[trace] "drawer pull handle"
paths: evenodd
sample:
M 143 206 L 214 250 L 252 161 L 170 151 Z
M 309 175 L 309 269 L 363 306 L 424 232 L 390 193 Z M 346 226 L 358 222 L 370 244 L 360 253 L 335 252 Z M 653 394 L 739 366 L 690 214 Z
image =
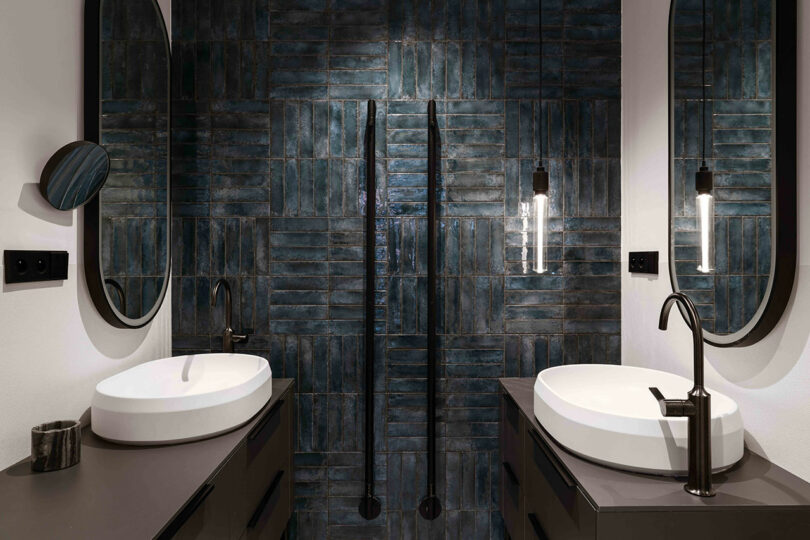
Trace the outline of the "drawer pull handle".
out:
M 507 393 L 503 393 L 502 395 L 511 407 L 518 408 L 517 404 L 513 397 Z
M 542 527 L 539 521 L 534 513 L 529 513 L 528 518 L 536 536 L 540 540 L 548 540 L 548 537 Z
M 513 427 L 515 431 L 519 432 L 519 408 L 513 397 L 506 393 L 503 394 L 504 400 L 504 412 L 507 420 Z
M 251 529 L 255 527 L 265 510 L 280 483 L 284 473 L 281 469 L 276 475 L 258 505 L 247 525 L 247 528 Z
M 508 462 L 503 462 L 503 466 L 512 483 L 517 486 L 519 487 L 520 485 L 519 481 L 511 466 Z
M 572 508 L 576 494 L 576 484 L 568 472 L 536 432 L 535 430 L 530 429 L 528 432 L 535 446 L 534 459 L 535 463 L 549 483 L 554 492 L 566 508 L 570 510 Z
M 173 538 L 182 527 L 203 503 L 214 489 L 215 485 L 209 483 L 201 487 L 195 494 L 189 502 L 159 536 L 159 540 L 167 540 Z
M 256 439 L 272 418 L 280 407 L 284 402 L 284 400 L 277 401 L 265 415 L 257 424 L 253 429 L 248 436 L 248 440 L 252 441 Z
M 530 430 L 529 433 L 534 442 L 543 453 L 566 486 L 570 488 L 575 488 L 576 484 L 567 471 L 554 455 L 550 451 L 547 447 L 546 443 L 540 439 L 540 437 L 534 430 Z

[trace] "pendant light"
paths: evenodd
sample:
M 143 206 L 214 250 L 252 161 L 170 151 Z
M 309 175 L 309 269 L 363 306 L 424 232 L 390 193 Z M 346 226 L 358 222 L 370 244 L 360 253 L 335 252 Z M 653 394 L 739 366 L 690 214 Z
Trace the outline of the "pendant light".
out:
M 548 269 L 547 253 L 548 233 L 548 206 L 549 174 L 544 167 L 542 157 L 544 133 L 542 117 L 543 79 L 543 50 L 542 27 L 542 0 L 538 0 L 538 21 L 539 83 L 538 87 L 539 93 L 538 105 L 541 119 L 538 135 L 540 142 L 540 150 L 541 156 L 538 161 L 537 169 L 533 172 L 533 198 L 531 211 L 534 231 L 534 255 L 532 263 L 532 270 L 536 273 L 545 273 Z
M 713 186 L 713 173 L 708 167 L 706 161 L 706 64 L 707 32 L 706 9 L 706 0 L 702 0 L 702 7 L 702 90 L 701 113 L 701 131 L 702 163 L 695 176 L 697 225 L 700 236 L 700 258 L 697 270 L 701 273 L 710 273 L 714 271 L 714 209 Z

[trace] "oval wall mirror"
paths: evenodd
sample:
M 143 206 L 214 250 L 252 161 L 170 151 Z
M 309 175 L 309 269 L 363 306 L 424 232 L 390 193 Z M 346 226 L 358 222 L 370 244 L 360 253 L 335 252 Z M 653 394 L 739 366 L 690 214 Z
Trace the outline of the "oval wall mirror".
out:
M 695 303 L 701 316 L 705 341 L 720 347 L 751 345 L 764 337 L 776 326 L 789 300 L 793 286 L 796 261 L 796 0 L 671 0 L 669 36 L 670 275 L 673 289 L 687 294 Z
M 87 283 L 96 308 L 111 325 L 124 328 L 142 327 L 155 316 L 165 297 L 169 278 L 170 248 L 170 44 L 161 10 L 155 0 L 85 0 L 85 139 L 100 144 L 110 157 L 110 171 L 107 181 L 94 199 L 84 207 L 84 252 Z

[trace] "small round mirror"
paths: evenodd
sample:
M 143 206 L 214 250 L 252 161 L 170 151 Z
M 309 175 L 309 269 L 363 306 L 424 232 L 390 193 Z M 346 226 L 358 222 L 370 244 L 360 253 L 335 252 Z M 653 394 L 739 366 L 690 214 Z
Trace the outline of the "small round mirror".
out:
M 40 181 L 40 190 L 45 199 L 55 208 L 61 210 L 71 210 L 82 206 L 94 197 L 105 183 L 110 169 L 110 162 L 106 149 L 96 144 L 85 141 L 76 141 L 61 148 L 50 158 L 43 170 Z

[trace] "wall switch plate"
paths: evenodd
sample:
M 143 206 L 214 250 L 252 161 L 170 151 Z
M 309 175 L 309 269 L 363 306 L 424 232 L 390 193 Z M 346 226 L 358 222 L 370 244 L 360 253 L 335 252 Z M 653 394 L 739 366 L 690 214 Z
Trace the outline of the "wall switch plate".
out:
M 65 280 L 68 276 L 68 251 L 18 251 L 4 250 L 5 283 L 9 284 L 31 282 Z
M 651 251 L 647 252 L 629 252 L 629 272 L 633 273 L 658 274 L 659 258 L 659 253 L 656 251 Z

